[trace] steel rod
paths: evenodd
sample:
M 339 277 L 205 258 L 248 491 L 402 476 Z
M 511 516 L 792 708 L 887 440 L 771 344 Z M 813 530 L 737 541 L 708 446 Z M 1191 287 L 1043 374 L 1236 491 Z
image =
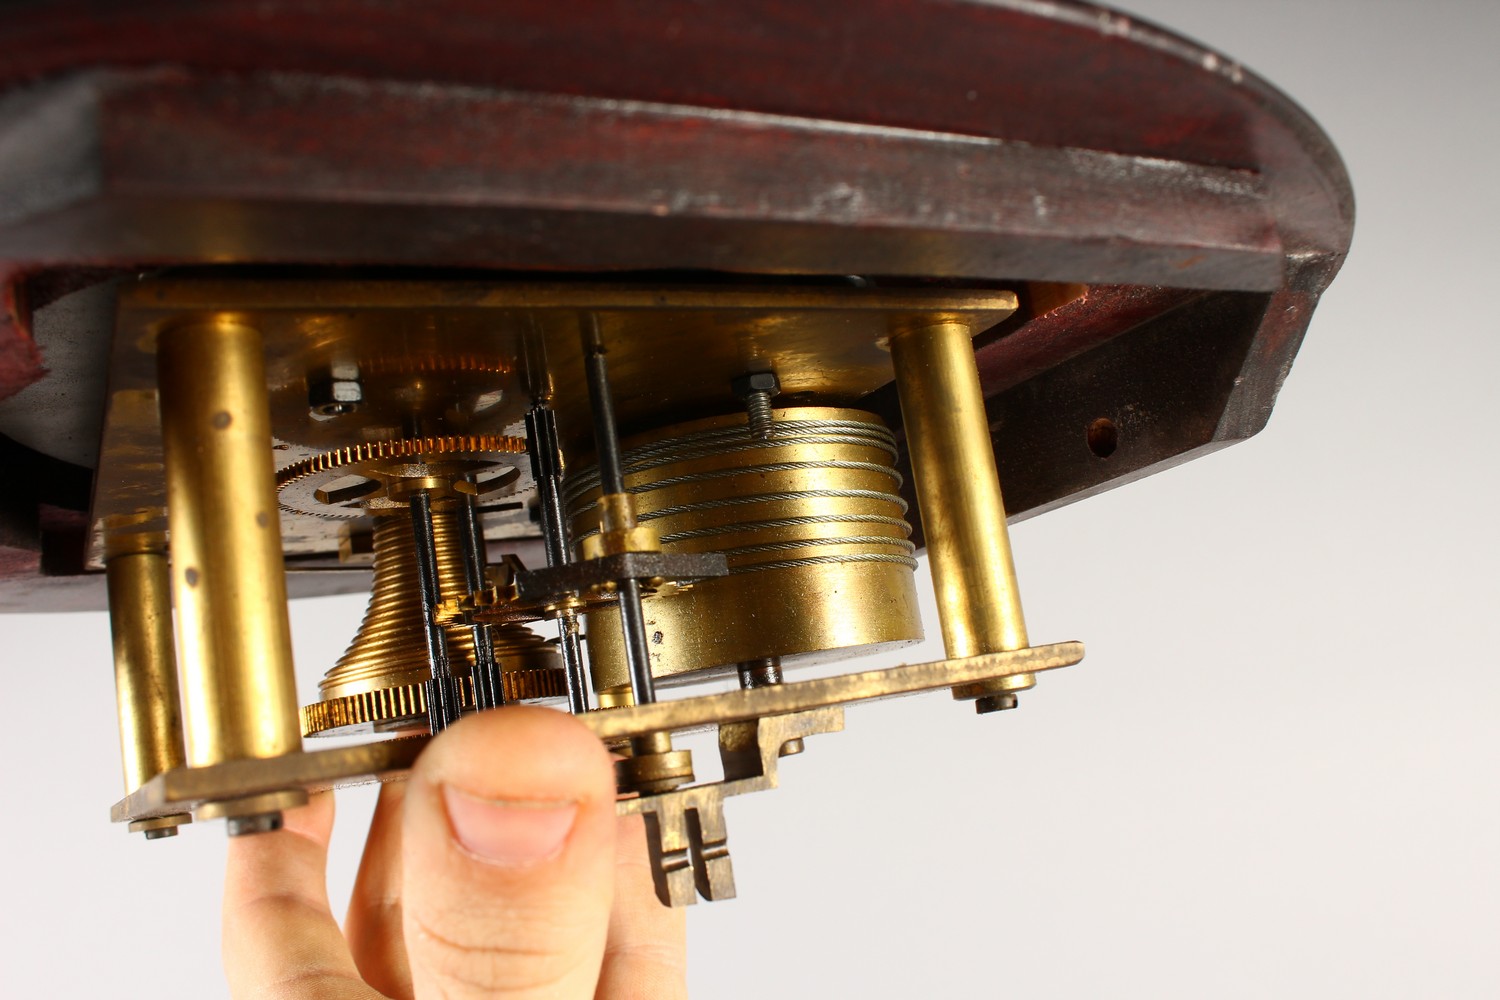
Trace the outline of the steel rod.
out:
M 632 695 L 635 704 L 642 705 L 655 702 L 654 679 L 651 673 L 643 609 L 641 603 L 640 582 L 634 578 L 618 581 L 619 604 L 625 641 L 624 650 L 631 682 Z
M 589 709 L 589 695 L 580 639 L 578 617 L 576 611 L 568 610 L 562 613 L 558 620 L 560 650 L 564 663 L 565 675 L 570 711 L 576 715 L 585 714 Z
M 547 405 L 537 404 L 526 414 L 525 423 L 529 444 L 533 474 L 539 498 L 545 550 L 549 566 L 563 565 L 569 562 L 566 522 L 562 502 L 562 468 L 557 435 L 555 413 Z
M 587 355 L 588 379 L 591 405 L 594 415 L 594 428 L 602 492 L 607 493 L 624 493 L 622 461 L 612 406 L 612 395 L 608 387 L 608 375 L 606 355 L 601 347 Z
M 567 534 L 567 525 L 562 506 L 562 464 L 557 435 L 555 413 L 546 404 L 537 404 L 527 414 L 525 420 L 534 480 L 538 491 L 545 550 L 549 567 L 565 565 L 570 561 Z M 574 715 L 581 715 L 589 710 L 589 697 L 578 630 L 578 618 L 575 611 L 565 610 L 558 618 L 560 652 L 563 660 L 569 708 Z
M 474 660 L 472 678 L 476 708 L 483 710 L 499 706 L 505 702 L 503 682 L 495 655 L 491 634 L 487 624 L 476 622 L 470 625 L 474 647 Z M 476 596 L 483 590 L 486 560 L 486 546 L 475 496 L 464 494 L 460 513 L 461 539 L 464 557 L 466 583 L 471 596 Z
M 625 495 L 621 455 L 608 378 L 606 354 L 596 317 L 588 316 L 583 328 L 584 350 L 601 486 L 604 494 Z M 643 705 L 655 702 L 654 681 L 651 670 L 639 581 L 622 579 L 617 587 L 623 633 L 623 649 L 630 678 L 632 695 L 635 705 Z
M 459 720 L 460 710 L 452 683 L 451 669 L 447 654 L 445 637 L 435 615 L 441 597 L 436 567 L 435 544 L 430 495 L 420 491 L 411 496 L 409 503 L 415 542 L 418 584 L 431 679 L 427 686 L 427 707 L 430 731 L 436 734 Z

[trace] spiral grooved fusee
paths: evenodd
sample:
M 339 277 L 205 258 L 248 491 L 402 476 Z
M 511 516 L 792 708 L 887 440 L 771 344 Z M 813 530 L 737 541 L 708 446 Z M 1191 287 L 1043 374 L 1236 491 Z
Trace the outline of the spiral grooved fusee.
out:
M 325 698 L 425 679 L 429 666 L 421 628 L 421 606 L 417 584 L 416 548 L 409 521 L 403 517 L 381 517 L 374 528 L 375 563 L 371 597 L 359 631 L 337 663 L 320 684 L 320 693 Z M 433 512 L 435 551 L 440 593 L 445 597 L 467 592 L 458 519 L 455 512 Z M 455 665 L 473 665 L 473 643 L 467 627 L 445 627 L 448 654 Z
M 375 557 L 371 596 L 360 629 L 341 658 L 320 683 L 320 702 L 303 710 L 304 729 L 309 733 L 366 729 L 387 730 L 420 725 L 424 708 L 420 687 L 430 676 L 418 585 L 415 541 L 407 517 L 383 516 L 376 520 L 373 541 Z M 557 696 L 562 693 L 560 661 L 554 649 L 523 625 L 491 625 L 491 635 L 507 695 L 513 699 Z M 468 594 L 460 515 L 448 508 L 433 511 L 435 558 L 440 595 L 445 599 Z M 474 643 L 471 628 L 463 623 L 442 626 L 452 673 L 463 680 L 462 690 L 467 691 L 474 662 Z M 472 707 L 472 698 L 464 698 L 465 707 Z

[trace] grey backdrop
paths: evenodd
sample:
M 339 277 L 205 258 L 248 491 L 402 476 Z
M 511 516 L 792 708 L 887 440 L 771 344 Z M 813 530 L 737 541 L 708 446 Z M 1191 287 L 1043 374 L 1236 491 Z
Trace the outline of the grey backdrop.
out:
M 1497 207 L 1494 178 L 1500 3 L 1355 0 L 1135 0 L 1133 11 L 1229 52 L 1297 98 L 1322 122 L 1348 159 L 1360 207 L 1353 256 L 1320 310 L 1268 430 L 1252 442 L 1017 527 L 1013 535 L 1033 639 L 1085 639 L 1086 663 L 1050 677 L 1013 713 L 981 719 L 937 696 L 851 710 L 846 734 L 811 739 L 806 757 L 788 762 L 783 790 L 730 805 L 741 899 L 691 914 L 692 982 L 698 997 L 1493 997 L 1500 994 L 1500 754 L 1496 739 L 1495 430 Z M 8 699 L 6 821 L 0 825 L 0 996 L 221 997 L 218 965 L 219 827 L 191 829 L 175 842 L 146 844 L 103 822 L 119 788 L 107 631 L 103 615 L 0 618 Z M 305 693 L 354 631 L 362 602 L 338 598 L 294 606 Z M 335 896 L 347 895 L 370 794 L 344 796 L 332 880 Z

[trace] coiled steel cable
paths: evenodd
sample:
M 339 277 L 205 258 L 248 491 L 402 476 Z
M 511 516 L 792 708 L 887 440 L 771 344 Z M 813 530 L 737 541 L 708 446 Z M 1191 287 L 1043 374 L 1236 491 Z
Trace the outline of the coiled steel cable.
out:
M 893 462 L 898 453 L 894 436 L 881 424 L 857 420 L 788 417 L 777 421 L 769 439 L 747 438 L 741 425 L 704 429 L 631 448 L 621 458 L 626 475 L 637 475 L 681 463 L 735 456 L 745 459 L 744 464 L 690 471 L 638 484 L 630 490 L 638 495 L 746 475 L 792 472 L 865 473 L 887 477 L 892 483 L 892 490 L 827 488 L 783 490 L 688 501 L 638 513 L 639 520 L 646 521 L 738 507 L 817 500 L 854 500 L 889 506 L 904 515 L 909 506 L 898 492 L 903 481 Z M 912 530 L 904 517 L 875 513 L 854 512 L 809 514 L 679 529 L 661 537 L 664 547 L 689 540 L 844 523 L 866 529 L 862 533 L 840 537 L 801 537 L 716 549 L 731 558 L 731 573 L 842 563 L 873 562 L 896 563 L 915 568 L 914 546 L 906 537 Z M 783 449 L 789 446 L 823 446 L 831 450 L 850 447 L 872 448 L 890 455 L 892 464 L 835 457 L 824 461 L 780 461 L 755 463 L 753 453 Z M 586 468 L 570 478 L 564 490 L 572 517 L 579 520 L 597 506 L 596 501 L 582 502 L 589 492 L 600 488 L 597 470 Z M 864 546 L 864 551 L 831 553 L 767 562 L 746 562 L 737 557 L 837 545 Z M 871 527 L 897 528 L 902 537 L 869 533 Z M 596 529 L 579 531 L 577 540 L 598 533 Z M 871 546 L 903 552 L 869 551 Z

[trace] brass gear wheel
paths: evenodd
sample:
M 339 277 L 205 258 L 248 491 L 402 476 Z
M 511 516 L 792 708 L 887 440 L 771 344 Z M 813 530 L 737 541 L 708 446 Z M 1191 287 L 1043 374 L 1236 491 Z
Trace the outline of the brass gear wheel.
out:
M 404 506 L 404 502 L 390 494 L 404 483 L 440 481 L 455 483 L 471 480 L 481 500 L 501 494 L 520 495 L 533 488 L 528 463 L 513 459 L 526 453 L 526 439 L 517 436 L 484 434 L 403 438 L 350 445 L 299 460 L 277 471 L 277 484 L 280 506 L 289 513 L 329 518 L 351 518 L 383 509 Z
M 426 691 L 423 683 L 410 683 L 331 698 L 304 706 L 301 710 L 303 736 L 335 735 L 339 736 L 373 732 L 426 731 Z M 560 669 L 535 668 L 504 671 L 501 675 L 506 703 L 565 696 L 566 692 L 563 673 Z M 475 709 L 472 679 L 466 676 L 457 677 L 461 709 Z
M 525 462 L 516 460 L 526 452 L 526 439 L 507 435 L 450 435 L 387 440 L 351 445 L 296 461 L 277 472 L 280 505 L 289 512 L 328 518 L 373 515 L 374 578 L 365 617 L 348 649 L 320 683 L 320 700 L 302 709 L 305 736 L 415 730 L 425 722 L 428 662 L 422 604 L 417 596 L 417 550 L 406 518 L 397 516 L 413 492 L 422 491 L 437 501 L 432 512 L 433 557 L 440 594 L 467 593 L 463 534 L 454 498 L 467 492 L 483 503 L 490 497 L 511 496 L 533 485 Z M 564 675 L 555 649 L 519 623 L 489 627 L 505 700 L 523 701 L 565 695 Z M 444 638 L 464 709 L 476 708 L 472 676 L 475 659 L 474 636 L 468 625 L 443 625 Z

